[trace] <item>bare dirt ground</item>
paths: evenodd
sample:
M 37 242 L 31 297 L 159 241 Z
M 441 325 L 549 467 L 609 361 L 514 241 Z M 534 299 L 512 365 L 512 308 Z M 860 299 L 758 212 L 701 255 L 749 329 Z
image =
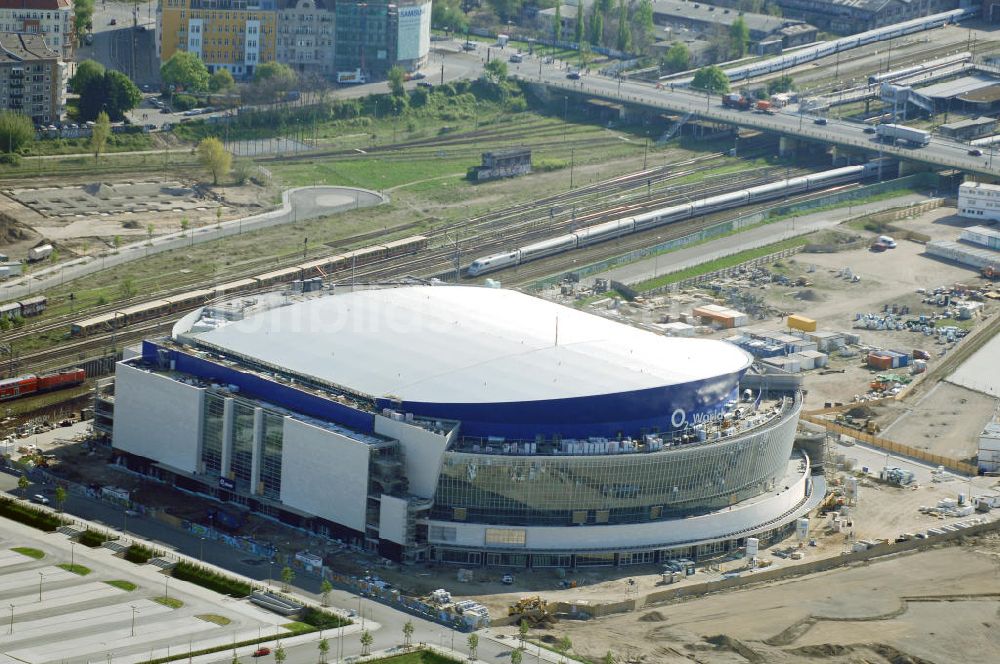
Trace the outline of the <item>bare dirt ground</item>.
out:
M 155 236 L 180 230 L 183 224 L 195 228 L 259 212 L 273 204 L 273 191 L 252 183 L 239 186 L 208 187 L 191 180 L 151 176 L 134 179 L 105 175 L 99 180 L 58 181 L 40 180 L 29 187 L 19 186 L 0 191 L 0 212 L 5 215 L 6 236 L 0 239 L 0 248 L 13 258 L 23 258 L 28 249 L 44 241 L 54 244 L 64 257 L 79 256 L 98 252 L 110 246 L 115 237 L 145 237 L 151 233 Z
M 804 275 L 812 284 L 806 287 L 768 285 L 756 292 L 777 311 L 796 313 L 815 319 L 821 331 L 847 332 L 859 335 L 862 344 L 853 358 L 831 354 L 828 369 L 841 373 L 813 371 L 803 373 L 807 409 L 823 408 L 826 403 L 847 403 L 865 394 L 876 374 L 863 363 L 867 348 L 897 349 L 908 352 L 920 348 L 932 354 L 930 365 L 956 345 L 917 332 L 853 329 L 855 314 L 881 313 L 886 306 L 909 307 L 907 318 L 941 313 L 940 307 L 921 303 L 923 296 L 916 291 L 961 283 L 972 285 L 983 283 L 972 269 L 935 260 L 923 254 L 923 245 L 902 239 L 896 249 L 880 254 L 864 248 L 825 254 L 800 254 L 774 265 L 773 269 L 793 279 Z M 962 389 L 941 386 L 917 405 L 904 401 L 874 408 L 874 419 L 890 439 L 941 454 L 967 459 L 975 452 L 979 431 L 995 410 L 996 401 Z M 957 218 L 954 208 L 944 207 L 895 224 L 900 227 L 924 233 L 937 240 L 956 240 L 965 226 L 975 225 L 975 220 Z M 706 300 L 679 294 L 661 310 L 674 316 Z M 784 319 L 772 318 L 749 324 L 747 331 L 784 331 Z M 983 320 L 990 318 L 1000 309 L 994 301 L 985 302 Z M 721 339 L 731 336 L 735 330 L 718 330 L 705 336 Z M 857 283 L 839 276 L 845 268 L 861 278 Z M 873 238 L 875 233 L 850 230 Z
M 609 651 L 631 662 L 774 663 L 933 663 L 985 662 L 1000 646 L 1000 576 L 1000 537 L 971 539 L 962 546 L 951 546 L 794 579 L 659 606 L 638 612 L 585 621 L 563 621 L 542 637 L 546 642 L 569 636 L 575 653 L 596 661 Z
M 896 421 L 882 432 L 883 436 L 911 446 L 958 459 L 968 459 L 976 455 L 978 448 L 977 440 L 984 427 L 991 419 L 997 407 L 997 399 L 947 382 L 940 382 L 913 404 L 907 401 L 895 405 Z

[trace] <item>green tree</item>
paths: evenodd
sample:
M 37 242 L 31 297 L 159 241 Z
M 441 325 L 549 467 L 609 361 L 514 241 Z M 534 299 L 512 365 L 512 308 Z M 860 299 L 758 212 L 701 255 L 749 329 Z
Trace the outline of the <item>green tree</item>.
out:
M 215 137 L 208 137 L 201 140 L 197 148 L 199 159 L 203 167 L 213 175 L 213 185 L 218 185 L 220 177 L 224 177 L 228 175 L 231 169 L 232 161 L 232 154 L 226 150 L 221 141 Z
M 523 0 L 489 0 L 489 4 L 493 7 L 494 11 L 501 21 L 505 22 L 517 17 L 521 10 Z
M 736 57 L 743 57 L 746 55 L 750 39 L 749 30 L 747 25 L 743 17 L 739 16 L 730 26 L 729 32 L 732 50 Z
M 410 647 L 412 641 L 412 637 L 415 630 L 413 622 L 409 620 L 403 625 L 402 630 L 404 638 L 404 646 L 408 648 Z
M 102 110 L 98 115 L 92 129 L 91 143 L 90 147 L 94 154 L 95 160 L 99 158 L 100 154 L 105 150 L 107 142 L 111 134 L 111 125 L 109 115 Z
M 626 0 L 619 0 L 618 23 L 617 50 L 626 53 L 632 50 L 632 39 L 631 30 L 628 19 L 628 5 Z
M 467 638 L 467 644 L 469 651 L 469 659 L 476 659 L 479 642 L 479 636 L 475 633 L 471 633 Z
M 602 664 L 616 664 L 616 659 L 610 649 L 604 656 L 602 660 Z
M 55 489 L 54 494 L 55 501 L 60 511 L 61 511 L 66 500 L 67 496 L 66 488 L 59 484 Z
M 211 92 L 220 93 L 225 93 L 235 88 L 235 81 L 231 73 L 227 69 L 221 68 L 215 71 L 210 77 L 208 83 L 208 88 Z
M 287 654 L 283 646 L 279 643 L 276 648 L 274 652 L 274 656 L 276 664 L 283 664 L 287 658 Z
M 253 85 L 250 91 L 252 96 L 262 101 L 271 101 L 282 98 L 286 93 L 294 89 L 298 82 L 298 76 L 292 68 L 284 64 L 276 62 L 266 62 L 257 67 L 254 74 Z
M 468 27 L 468 19 L 461 9 L 461 4 L 460 0 L 436 0 L 432 6 L 432 24 L 451 31 L 455 33 L 464 33 Z
M 773 94 L 787 92 L 791 91 L 795 89 L 795 83 L 791 76 L 786 74 L 769 82 L 767 88 L 768 93 Z
M 592 45 L 599 46 L 603 43 L 603 14 L 599 13 L 595 5 L 591 16 L 590 23 L 589 40 Z
M 149 222 L 146 228 L 148 241 L 151 245 L 155 229 L 154 223 Z
M 560 41 L 562 37 L 562 28 L 561 5 L 560 0 L 556 0 L 555 7 L 555 11 L 553 23 L 553 33 L 555 41 Z
M 74 8 L 74 25 L 78 41 L 91 28 L 94 9 L 94 0 L 75 0 L 73 4 Z
M 584 42 L 584 38 L 585 24 L 583 2 L 578 1 L 577 6 L 576 22 L 574 28 L 574 41 L 577 43 L 578 47 Z
M 0 151 L 8 153 L 15 153 L 35 139 L 35 131 L 31 119 L 25 115 L 11 111 L 0 111 Z
M 319 641 L 318 645 L 319 657 L 319 664 L 325 664 L 327 660 L 328 654 L 330 650 L 330 646 L 328 641 L 325 637 Z
M 103 65 L 96 61 L 89 59 L 78 64 L 75 74 L 69 81 L 72 90 L 78 93 L 85 89 L 88 82 L 93 79 L 104 75 L 105 69 Z
M 494 58 L 484 66 L 484 77 L 489 81 L 495 85 L 501 85 L 507 80 L 508 74 L 508 70 L 506 62 L 498 58 Z
M 116 235 L 112 239 L 112 247 L 116 253 L 121 244 L 121 240 L 120 236 Z M 123 281 L 119 291 L 125 291 L 125 284 L 130 282 Z M 134 283 L 132 286 L 132 294 L 134 294 Z M 126 296 L 127 297 L 131 297 L 131 294 Z
M 366 629 L 362 631 L 360 638 L 360 642 L 362 646 L 362 656 L 366 656 L 370 653 L 370 649 L 374 641 L 372 634 Z
M 30 481 L 28 479 L 26 475 L 22 474 L 18 480 L 18 487 L 21 491 L 23 496 L 27 489 L 30 485 Z
M 395 65 L 387 71 L 387 79 L 391 95 L 395 97 L 405 97 L 406 95 L 404 84 L 406 74 L 402 67 Z
M 643 51 L 650 46 L 653 40 L 654 34 L 653 9 L 652 0 L 639 0 L 638 6 L 633 14 L 632 20 L 634 27 L 634 38 L 638 50 Z
M 240 664 L 240 660 L 237 654 L 236 655 L 235 651 L 231 659 L 231 664 Z
M 166 85 L 194 92 L 202 92 L 207 89 L 209 81 L 209 73 L 204 63 L 196 54 L 185 51 L 177 51 L 160 67 L 161 78 Z
M 691 84 L 691 88 L 711 93 L 724 93 L 729 91 L 729 82 L 728 77 L 722 69 L 714 64 L 698 69 L 693 78 Z
M 78 105 L 80 120 L 95 120 L 101 112 L 105 112 L 109 117 L 111 121 L 122 121 L 126 112 L 136 107 L 142 101 L 142 93 L 129 78 L 120 72 L 113 70 L 107 70 L 100 76 L 89 79 L 81 92 Z
M 295 578 L 295 572 L 289 567 L 287 566 L 282 569 L 281 573 L 281 577 L 284 591 L 289 591 L 291 583 Z
M 523 660 L 523 652 L 520 648 L 516 648 L 511 651 L 510 656 L 510 664 L 522 664 Z
M 180 227 L 184 235 L 186 232 L 190 226 L 190 223 L 187 217 L 182 217 L 180 221 Z
M 321 584 L 321 588 L 322 604 L 324 607 L 328 605 L 329 601 L 330 594 L 333 590 L 333 586 L 329 580 L 324 578 Z
M 563 662 L 565 661 L 566 655 L 572 647 L 572 642 L 568 636 L 564 635 L 559 641 L 556 645 L 556 649 L 560 654 Z
M 119 298 L 123 300 L 127 300 L 135 296 L 137 292 L 137 289 L 134 277 L 126 276 L 121 279 L 119 283 Z M 113 243 L 116 250 L 121 242 L 117 235 L 115 236 Z
M 683 71 L 687 69 L 690 63 L 690 52 L 687 46 L 682 42 L 674 42 L 664 55 L 663 64 L 668 73 L 673 73 Z
M 524 648 L 526 639 L 529 633 L 530 628 L 526 620 L 521 620 L 518 626 L 518 636 L 520 643 L 520 647 Z

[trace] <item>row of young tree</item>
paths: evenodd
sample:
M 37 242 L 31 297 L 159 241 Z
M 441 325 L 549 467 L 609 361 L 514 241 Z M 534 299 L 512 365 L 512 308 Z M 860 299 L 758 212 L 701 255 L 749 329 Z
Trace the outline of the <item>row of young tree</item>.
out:
M 243 100 L 250 103 L 261 103 L 279 99 L 289 92 L 295 90 L 300 83 L 297 73 L 287 65 L 273 61 L 260 64 L 256 67 L 252 81 L 240 88 L 228 70 L 220 69 L 210 74 L 204 62 L 195 53 L 178 51 L 161 66 L 161 79 L 168 89 L 193 95 L 200 95 L 208 93 L 219 94 L 232 94 L 239 91 Z

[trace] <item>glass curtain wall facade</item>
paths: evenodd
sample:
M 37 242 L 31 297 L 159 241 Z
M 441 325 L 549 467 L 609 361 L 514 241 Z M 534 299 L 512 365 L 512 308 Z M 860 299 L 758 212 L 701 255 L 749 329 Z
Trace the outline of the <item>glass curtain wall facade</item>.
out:
M 797 417 L 786 417 L 780 424 L 730 439 L 641 454 L 542 457 L 485 455 L 446 451 L 436 491 L 432 519 L 508 525 L 558 526 L 639 523 L 677 518 L 717 510 L 769 491 L 784 474 L 790 457 Z
M 284 414 L 239 397 L 230 397 L 232 401 L 231 441 L 229 471 L 237 491 L 246 494 L 257 493 L 274 500 L 280 500 L 282 463 Z M 208 392 L 205 396 L 202 449 L 203 472 L 207 475 L 223 476 L 222 469 L 223 451 L 226 445 L 224 438 L 225 428 L 225 402 L 227 397 L 216 393 Z M 255 428 L 255 410 L 260 407 L 262 412 L 259 450 L 254 448 L 257 435 Z M 254 487 L 254 456 L 259 460 L 259 485 Z
M 262 494 L 266 497 L 276 500 L 280 499 L 282 462 L 283 428 L 284 418 L 281 414 L 265 410 L 263 417 L 262 455 L 260 479 L 262 486 Z
M 219 475 L 221 471 L 222 450 L 223 446 L 224 412 L 225 399 L 220 395 L 212 393 L 206 393 L 205 398 L 201 460 L 203 465 L 202 472 L 208 475 Z

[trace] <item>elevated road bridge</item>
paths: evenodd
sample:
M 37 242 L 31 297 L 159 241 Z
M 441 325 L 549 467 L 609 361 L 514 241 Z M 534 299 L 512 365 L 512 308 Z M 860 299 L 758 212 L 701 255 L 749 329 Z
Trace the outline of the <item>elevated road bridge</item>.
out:
M 971 148 L 969 144 L 934 135 L 926 147 L 909 147 L 880 143 L 873 134 L 864 133 L 865 124 L 830 118 L 823 124 L 815 124 L 817 116 L 779 109 L 772 114 L 723 108 L 720 95 L 708 95 L 687 89 L 658 88 L 651 83 L 586 74 L 577 79 L 568 78 L 566 69 L 539 63 L 537 69 L 530 65 L 520 67 L 514 78 L 546 86 L 552 94 L 569 94 L 600 98 L 628 105 L 648 107 L 683 115 L 687 114 L 724 123 L 775 133 L 786 139 L 813 141 L 856 150 L 866 150 L 906 161 L 923 163 L 942 168 L 953 168 L 981 175 L 1000 176 L 1000 155 L 994 160 L 993 150 L 986 146 L 981 156 L 969 155 Z

